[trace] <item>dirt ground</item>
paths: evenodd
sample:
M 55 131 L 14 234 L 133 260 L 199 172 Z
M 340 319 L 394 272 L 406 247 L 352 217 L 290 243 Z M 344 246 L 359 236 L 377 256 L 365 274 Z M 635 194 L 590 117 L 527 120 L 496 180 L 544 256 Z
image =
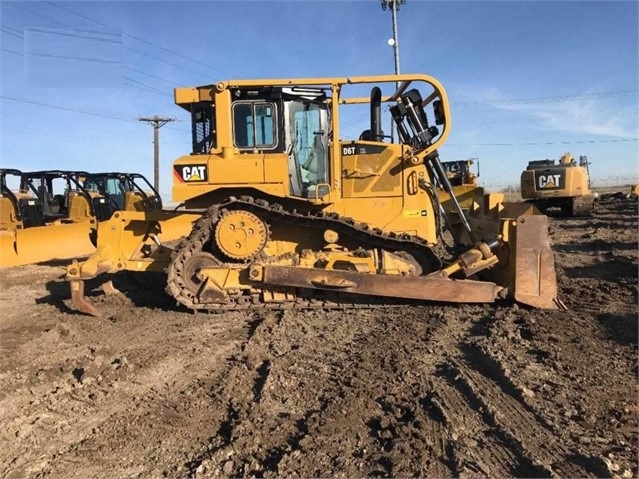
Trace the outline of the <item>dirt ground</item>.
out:
M 144 285 L 125 275 L 115 278 L 127 297 L 92 296 L 107 317 L 97 319 L 72 313 L 61 265 L 31 266 L 0 270 L 0 407 L 0 477 L 92 478 L 97 477 L 409 477 L 637 477 L 638 412 L 637 342 L 638 320 L 638 230 L 636 201 L 601 203 L 592 219 L 551 219 L 550 230 L 556 260 L 560 297 L 569 310 L 539 311 L 509 303 L 471 306 L 425 305 L 350 312 L 310 312 L 195 314 L 179 308 L 164 294 L 161 277 L 146 278 Z

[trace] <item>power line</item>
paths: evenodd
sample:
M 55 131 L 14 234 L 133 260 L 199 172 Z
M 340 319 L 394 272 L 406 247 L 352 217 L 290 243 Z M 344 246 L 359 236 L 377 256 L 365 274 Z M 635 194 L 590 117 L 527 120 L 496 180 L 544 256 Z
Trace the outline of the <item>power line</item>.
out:
M 49 58 L 57 59 L 70 60 L 77 60 L 82 61 L 102 63 L 109 64 L 121 64 L 121 61 L 107 60 L 99 59 L 95 58 L 81 57 L 76 57 L 59 55 L 55 55 L 47 53 L 39 53 L 29 52 L 26 56 L 33 56 Z
M 123 35 L 132 39 L 146 44 L 164 51 L 171 54 L 218 72 L 232 77 L 234 75 L 230 73 L 211 66 L 199 60 L 192 58 L 159 45 L 144 39 L 122 31 L 122 35 Z M 99 21 L 70 9 L 49 1 L 44 2 L 66 11 L 103 26 L 107 27 L 109 26 Z
M 93 22 L 102 26 L 108 27 L 111 28 L 110 26 L 96 20 L 87 16 L 81 14 L 77 12 L 49 1 L 45 0 L 44 3 L 46 3 L 55 7 L 73 14 Z
M 0 30 L 4 33 L 18 38 L 23 39 L 23 36 L 15 33 L 13 33 L 10 31 L 5 30 L 6 27 L 2 26 L 0 26 Z
M 145 84 L 141 82 L 131 79 L 127 77 L 121 77 L 124 79 L 128 81 L 133 83 L 138 84 L 147 88 L 150 90 L 162 95 L 171 97 L 173 96 L 169 94 L 162 90 L 157 89 L 151 86 Z
M 144 53 L 132 48 L 123 46 L 123 48 L 138 54 L 175 67 L 198 75 L 208 79 L 211 79 L 208 76 L 198 72 L 167 61 L 157 57 Z
M 25 12 L 29 14 L 29 15 L 33 15 L 47 19 L 62 25 L 66 27 L 70 27 L 70 25 L 64 23 L 52 18 L 42 14 L 19 7 L 14 3 L 16 2 L 3 2 L 3 6 L 8 6 Z
M 27 30 L 31 33 L 43 33 L 49 35 L 54 35 L 80 39 L 84 40 L 88 40 L 102 42 L 107 43 L 122 44 L 121 40 L 115 40 L 103 38 L 95 37 L 83 36 L 77 33 L 73 33 L 62 31 L 55 31 L 51 29 L 39 29 L 28 27 Z M 100 33 L 99 31 L 94 33 Z
M 79 107 L 65 106 L 46 103 L 36 100 L 0 95 L 0 99 L 11 101 L 55 109 L 79 113 L 93 116 L 122 121 L 133 122 L 140 121 L 136 118 L 130 117 L 126 114 L 101 110 L 90 110 Z M 190 130 L 174 127 L 167 126 L 165 129 L 184 132 L 190 132 Z M 174 119 L 172 121 L 180 122 L 182 120 Z
M 117 33 L 112 31 L 105 31 L 93 29 L 86 27 L 81 27 L 76 26 L 65 29 L 57 29 L 61 31 L 58 32 L 52 29 L 52 27 L 26 27 L 30 30 L 41 32 L 48 32 L 50 31 L 55 34 L 60 33 L 65 33 L 65 30 L 72 30 L 76 31 L 76 34 L 82 33 L 93 34 L 97 34 L 107 36 L 111 36 L 118 37 L 122 35 L 121 32 Z M 106 26 L 105 27 L 111 30 L 114 30 L 118 28 Z
M 38 135 L 53 136 L 57 137 L 70 138 L 83 139 L 97 141 L 107 141 L 111 142 L 115 141 L 129 143 L 141 143 L 139 138 L 134 139 L 130 139 L 122 138 L 121 136 L 108 138 L 106 137 L 99 137 L 80 135 L 75 135 L 63 134 L 46 131 L 38 130 Z M 3 132 L 9 132 L 19 134 L 27 134 L 26 130 L 10 129 L 3 129 Z
M 11 101 L 45 107 L 55 109 L 79 113 L 110 119 L 131 122 L 138 122 L 137 118 L 130 117 L 125 114 L 116 112 L 110 112 L 102 110 L 90 110 L 79 107 L 65 106 L 46 103 L 36 100 L 0 95 L 0 99 Z M 184 132 L 190 132 L 190 130 L 174 127 L 167 126 L 165 129 Z M 182 122 L 178 118 L 171 121 Z
M 481 146 L 530 146 L 549 145 L 572 144 L 600 143 L 619 142 L 634 142 L 639 140 L 636 138 L 623 138 L 621 139 L 593 140 L 560 141 L 556 142 L 532 142 L 510 143 L 483 143 L 461 144 L 453 144 L 448 143 L 443 146 L 458 147 Z
M 146 92 L 164 96 L 166 94 L 160 92 L 155 89 L 147 88 L 133 84 L 129 83 L 123 83 L 128 87 L 138 89 Z
M 122 67 L 125 69 L 136 73 L 154 78 L 174 85 L 176 86 L 180 86 L 180 84 L 174 82 L 158 76 L 128 67 Z
M 137 120 L 132 117 L 125 116 L 125 114 L 114 112 L 102 112 L 89 110 L 79 107 L 75 107 L 51 104 L 35 100 L 2 95 L 0 97 L 4 100 L 12 101 L 22 103 L 30 104 L 55 109 L 80 113 L 88 115 L 129 122 L 136 122 Z
M 633 89 L 631 90 L 625 90 L 589 93 L 583 94 L 577 94 L 547 97 L 520 99 L 503 100 L 469 102 L 464 102 L 455 104 L 455 107 L 468 107 L 517 104 L 526 104 L 543 103 L 567 101 L 589 98 L 593 98 L 617 96 L 636 94 L 639 90 L 637 89 Z
M 210 66 L 200 61 L 170 50 L 140 38 L 127 33 L 123 32 L 123 35 L 144 43 L 172 54 L 193 62 L 199 64 L 219 73 L 222 73 L 232 78 L 234 75 L 230 73 Z
M 22 34 L 23 32 L 21 30 L 15 29 L 11 27 L 5 25 L 1 25 L 1 27 L 6 29 L 11 30 L 19 34 Z
M 25 56 L 21 53 L 17 52 L 3 48 L 1 50 L 5 52 L 20 56 Z

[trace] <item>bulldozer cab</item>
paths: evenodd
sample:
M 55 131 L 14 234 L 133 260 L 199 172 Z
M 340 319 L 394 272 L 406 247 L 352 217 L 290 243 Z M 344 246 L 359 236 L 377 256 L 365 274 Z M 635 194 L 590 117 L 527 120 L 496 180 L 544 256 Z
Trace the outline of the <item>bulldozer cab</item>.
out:
M 331 187 L 328 183 L 329 159 L 329 143 L 330 119 L 328 106 L 325 102 L 326 96 L 322 90 L 318 90 L 311 95 L 307 93 L 297 93 L 290 88 L 285 94 L 283 104 L 285 119 L 285 146 L 288 156 L 288 169 L 290 180 L 291 195 L 299 197 L 324 197 Z
M 417 192 L 419 180 L 429 176 L 423 169 L 423 159 L 436 151 L 447 135 L 448 99 L 438 80 L 424 75 L 401 75 L 344 78 L 228 81 L 200 87 L 175 89 L 175 102 L 192 114 L 192 155 L 179 158 L 174 164 L 173 199 L 194 208 L 205 207 L 215 198 L 232 189 L 306 201 L 319 206 L 340 203 L 346 198 L 403 197 L 407 188 Z M 384 123 L 397 130 L 397 141 L 391 143 L 381 128 Z M 406 167 L 413 168 L 420 164 L 408 188 L 404 180 Z M 428 108 L 434 109 L 430 119 L 426 112 Z
M 472 165 L 476 162 L 472 159 L 466 159 L 468 160 L 452 161 L 446 161 L 441 163 L 452 186 L 473 185 L 478 185 L 476 180 L 479 176 L 479 173 L 475 174 L 472 170 Z
M 158 193 L 155 189 L 143 175 L 136 173 L 110 172 L 102 173 L 90 173 L 84 179 L 82 185 L 87 191 L 96 193 L 103 196 L 107 201 L 107 206 L 111 216 L 116 211 L 154 211 L 162 209 L 162 202 Z
M 5 230 L 13 230 L 45 225 L 45 219 L 41 203 L 37 195 L 37 191 L 31 181 L 24 177 L 23 173 L 16 169 L 0 169 L 0 229 Z
M 98 192 L 89 191 L 83 187 L 83 180 L 89 176 L 89 172 L 81 171 L 44 170 L 25 173 L 24 178 L 29 180 L 34 186 L 42 205 L 46 221 L 79 222 L 87 222 L 104 221 L 110 217 L 105 197 Z

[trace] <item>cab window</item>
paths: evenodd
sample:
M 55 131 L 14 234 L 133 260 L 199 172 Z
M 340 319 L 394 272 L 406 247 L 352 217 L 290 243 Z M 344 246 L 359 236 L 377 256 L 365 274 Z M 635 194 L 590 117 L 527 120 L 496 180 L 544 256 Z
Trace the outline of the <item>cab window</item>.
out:
M 192 105 L 192 136 L 193 154 L 207 154 L 211 149 L 216 148 L 215 113 L 213 104 L 206 103 Z
M 275 118 L 275 105 L 270 102 L 235 102 L 233 108 L 234 144 L 237 148 L 250 148 L 271 149 L 277 146 L 275 127 L 276 123 Z

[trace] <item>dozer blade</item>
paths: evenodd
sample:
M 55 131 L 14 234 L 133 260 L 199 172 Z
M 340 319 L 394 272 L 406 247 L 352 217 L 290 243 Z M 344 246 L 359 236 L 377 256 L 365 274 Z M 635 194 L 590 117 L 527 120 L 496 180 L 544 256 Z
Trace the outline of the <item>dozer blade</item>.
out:
M 0 267 L 6 267 L 15 266 L 20 264 L 18 254 L 16 248 L 16 236 L 14 231 L 0 231 Z
M 551 249 L 548 234 L 548 218 L 543 215 L 522 215 L 517 218 L 516 223 L 515 243 L 514 254 L 515 258 L 514 297 L 516 301 L 538 308 L 547 309 L 557 309 L 557 287 L 553 253 Z
M 90 228 L 88 223 L 70 223 L 68 224 L 55 224 L 12 231 L 0 231 L 1 242 L 0 261 L 0 267 L 16 266 L 87 256 L 96 250 L 90 239 Z

